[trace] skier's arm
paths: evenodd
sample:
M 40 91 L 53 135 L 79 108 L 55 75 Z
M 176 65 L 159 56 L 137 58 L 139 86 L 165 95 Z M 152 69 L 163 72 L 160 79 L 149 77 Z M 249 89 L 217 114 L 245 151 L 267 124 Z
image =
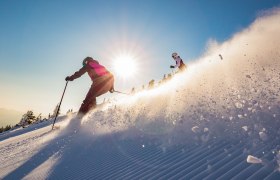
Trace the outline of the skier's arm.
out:
M 87 72 L 86 67 L 85 65 L 84 67 L 83 67 L 78 71 L 74 73 L 74 74 L 69 77 L 69 80 L 73 80 L 78 78 L 82 76 L 83 74 Z

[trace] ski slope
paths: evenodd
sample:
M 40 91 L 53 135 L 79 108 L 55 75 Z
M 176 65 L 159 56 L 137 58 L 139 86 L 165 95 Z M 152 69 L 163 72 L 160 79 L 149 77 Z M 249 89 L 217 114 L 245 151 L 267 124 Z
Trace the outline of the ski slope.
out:
M 140 92 L 106 104 L 94 110 L 86 117 L 81 120 L 74 117 L 59 117 L 60 130 L 51 131 L 51 121 L 40 124 L 35 124 L 23 129 L 17 129 L 0 135 L 0 179 L 7 179 L 280 179 L 279 167 L 280 163 L 280 70 L 280 13 L 279 8 L 270 13 L 258 18 L 251 26 L 236 34 L 230 39 L 220 44 L 213 40 L 209 42 L 209 47 L 204 56 L 188 66 L 188 70 L 184 73 L 174 76 L 172 80 L 153 89 Z

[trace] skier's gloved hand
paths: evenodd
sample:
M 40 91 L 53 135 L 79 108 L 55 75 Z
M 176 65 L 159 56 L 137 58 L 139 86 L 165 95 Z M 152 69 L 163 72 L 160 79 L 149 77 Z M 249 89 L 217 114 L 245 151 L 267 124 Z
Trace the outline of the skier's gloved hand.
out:
M 170 68 L 175 68 L 175 66 L 171 65 Z
M 74 81 L 72 80 L 74 79 L 69 76 L 68 76 L 64 79 L 67 81 Z

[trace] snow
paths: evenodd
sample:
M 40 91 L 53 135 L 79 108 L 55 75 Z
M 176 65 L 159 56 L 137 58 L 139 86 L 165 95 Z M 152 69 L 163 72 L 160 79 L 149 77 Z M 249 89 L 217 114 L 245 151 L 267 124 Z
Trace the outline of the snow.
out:
M 245 131 L 248 131 L 248 126 L 244 126 L 241 128 Z
M 198 133 L 199 131 L 199 127 L 198 126 L 194 126 L 193 128 L 192 126 L 192 130 L 194 133 Z
M 259 132 L 260 139 L 264 141 L 268 140 L 268 137 L 266 133 L 262 131 L 263 132 Z
M 245 179 L 251 177 L 274 179 L 279 179 L 280 121 L 279 117 L 280 107 L 279 87 L 280 71 L 280 39 L 279 35 L 280 29 L 279 20 L 280 12 L 260 18 L 247 29 L 237 34 L 231 39 L 221 44 L 215 43 L 215 47 L 210 47 L 203 58 L 188 66 L 188 70 L 184 73 L 174 76 L 172 80 L 154 89 L 143 91 L 116 101 L 109 102 L 92 111 L 82 119 L 63 117 L 59 117 L 57 124 L 61 128 L 51 131 L 51 121 L 35 124 L 28 127 L 7 132 L 0 135 L 0 179 L 129 179 L 192 179 L 232 179 Z M 224 56 L 223 61 L 219 60 L 219 52 Z M 261 28 L 262 36 L 258 35 Z
M 251 155 L 248 155 L 247 160 L 248 163 L 258 164 L 262 163 L 262 160 L 258 158 Z

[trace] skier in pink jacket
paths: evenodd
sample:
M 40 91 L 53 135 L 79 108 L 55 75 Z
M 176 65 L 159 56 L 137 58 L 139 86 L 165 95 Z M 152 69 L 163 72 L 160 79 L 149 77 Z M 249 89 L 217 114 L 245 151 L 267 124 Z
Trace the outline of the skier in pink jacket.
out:
M 72 81 L 80 77 L 85 73 L 87 72 L 92 81 L 92 84 L 78 112 L 78 117 L 82 117 L 87 113 L 93 108 L 96 107 L 96 97 L 97 97 L 108 92 L 109 90 L 112 94 L 114 91 L 114 76 L 103 66 L 96 60 L 95 60 L 91 57 L 86 57 L 83 61 L 83 67 L 72 75 L 65 78 L 66 81 Z

